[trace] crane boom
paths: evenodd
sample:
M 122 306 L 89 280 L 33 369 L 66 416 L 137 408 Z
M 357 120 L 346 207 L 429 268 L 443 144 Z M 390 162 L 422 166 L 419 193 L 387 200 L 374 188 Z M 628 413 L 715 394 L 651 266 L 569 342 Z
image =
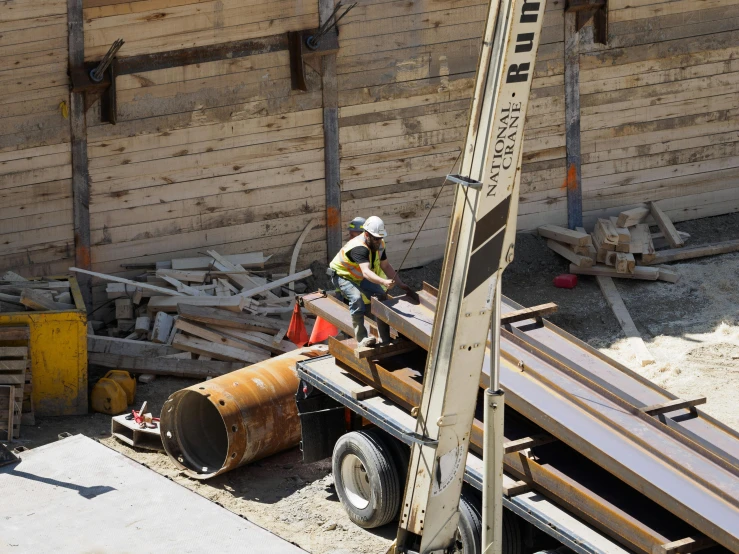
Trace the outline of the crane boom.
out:
M 512 261 L 514 250 L 524 123 L 544 14 L 545 0 L 491 0 L 479 63 L 468 132 L 459 175 L 449 177 L 457 184 L 453 213 L 446 248 L 435 318 L 415 432 L 418 439 L 413 445 L 395 552 L 447 553 L 453 544 L 459 517 L 458 508 L 479 383 L 491 321 L 495 317 L 491 342 L 492 363 L 497 367 L 499 356 L 500 277 L 505 267 Z M 494 367 L 491 377 L 492 393 L 500 393 L 497 372 Z

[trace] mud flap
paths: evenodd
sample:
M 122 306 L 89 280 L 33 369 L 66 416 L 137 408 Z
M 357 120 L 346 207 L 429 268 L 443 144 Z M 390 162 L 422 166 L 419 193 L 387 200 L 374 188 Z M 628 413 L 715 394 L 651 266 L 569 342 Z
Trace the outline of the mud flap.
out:
M 296 396 L 296 401 L 301 424 L 301 440 L 300 447 L 303 454 L 303 463 L 309 463 L 331 457 L 335 444 L 340 437 L 347 432 L 344 406 L 305 381 L 301 381 Z

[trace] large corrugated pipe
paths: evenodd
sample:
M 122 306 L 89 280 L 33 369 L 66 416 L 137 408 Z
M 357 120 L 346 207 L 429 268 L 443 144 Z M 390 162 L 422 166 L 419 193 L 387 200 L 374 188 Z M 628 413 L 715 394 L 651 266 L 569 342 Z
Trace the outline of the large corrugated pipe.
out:
M 189 476 L 198 479 L 207 479 L 254 461 L 298 445 L 301 436 L 300 423 L 294 396 L 299 383 L 296 367 L 298 361 L 327 354 L 327 347 L 318 345 L 299 349 L 173 393 L 162 407 L 160 426 L 164 448 L 175 464 Z

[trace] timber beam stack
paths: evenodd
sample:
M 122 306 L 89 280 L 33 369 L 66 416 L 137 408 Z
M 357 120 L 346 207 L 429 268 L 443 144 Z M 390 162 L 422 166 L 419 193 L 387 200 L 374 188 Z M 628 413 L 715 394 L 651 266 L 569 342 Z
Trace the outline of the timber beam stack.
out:
M 539 235 L 547 239 L 547 246 L 570 261 L 570 272 L 575 274 L 646 280 L 659 280 L 675 283 L 680 277 L 675 271 L 665 267 L 646 267 L 655 265 L 660 256 L 658 249 L 667 247 L 682 248 L 689 237 L 687 233 L 678 232 L 668 217 L 657 205 L 652 203 L 648 206 L 640 207 L 621 212 L 617 217 L 599 218 L 589 234 L 583 227 L 572 230 L 552 225 L 539 226 Z M 650 216 L 656 229 L 652 230 L 647 220 Z
M 134 280 L 74 268 L 70 269 L 108 282 L 106 290 L 109 302 L 115 304 L 115 319 L 106 326 L 100 321 L 89 321 L 88 326 L 88 360 L 90 364 L 126 370 L 141 375 L 140 380 L 148 383 L 156 374 L 205 379 L 220 375 L 298 348 L 285 337 L 296 300 L 295 292 L 305 292 L 306 284 L 300 282 L 311 275 L 311 269 L 285 274 L 271 274 L 268 280 L 263 264 L 270 258 L 258 253 L 224 256 L 211 249 L 206 257 L 179 259 L 148 265 L 126 265 L 127 269 L 141 269 L 142 273 Z M 306 322 L 307 330 L 313 326 Z

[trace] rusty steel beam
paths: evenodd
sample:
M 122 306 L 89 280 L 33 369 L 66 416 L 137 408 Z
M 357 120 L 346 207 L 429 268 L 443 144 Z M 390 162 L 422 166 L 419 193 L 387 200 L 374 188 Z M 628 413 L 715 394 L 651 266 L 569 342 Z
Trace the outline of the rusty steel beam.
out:
M 659 387 L 651 381 L 612 359 L 546 320 L 539 322 L 531 320 L 516 322 L 506 327 L 513 334 L 525 342 L 527 346 L 536 350 L 538 356 L 545 357 L 562 364 L 637 408 L 642 408 L 659 404 L 665 404 L 678 399 L 675 395 Z M 739 432 L 713 418 L 698 408 L 692 407 L 687 409 L 677 408 L 667 416 L 659 415 L 659 421 L 718 456 L 735 468 L 739 469 Z M 421 304 L 433 312 L 435 308 L 437 290 L 424 282 L 423 290 L 419 293 Z M 522 306 L 504 296 L 501 310 L 503 315 L 521 310 Z M 420 319 L 416 325 L 423 324 Z M 506 340 L 501 344 L 505 348 Z
M 519 452 L 510 452 L 504 456 L 505 470 L 512 475 L 532 485 L 539 491 L 627 546 L 640 552 L 651 553 L 654 548 L 669 541 L 664 535 L 644 524 L 602 496 L 553 468 L 550 464 L 540 464 L 535 457 L 530 458 Z M 356 358 L 353 353 L 357 342 L 352 339 L 341 341 L 331 337 L 329 341 L 329 353 L 334 356 L 341 367 L 362 382 L 372 386 L 403 408 L 410 410 L 419 405 L 422 391 L 421 373 L 413 367 L 423 367 L 423 361 L 418 353 L 386 359 L 377 362 Z M 478 454 L 482 451 L 483 423 L 475 418 L 470 437 L 470 448 Z M 510 444 L 517 442 L 505 440 Z
M 120 58 L 115 60 L 116 70 L 116 75 L 125 75 L 189 65 L 242 57 L 273 52 L 288 49 L 288 41 L 286 32 L 282 34 L 217 44 Z
M 532 320 L 515 322 L 508 326 L 512 334 L 525 342 L 528 347 L 536 350 L 537 356 L 562 364 L 637 408 L 667 403 L 677 398 L 673 395 L 545 320 L 539 325 Z M 656 420 L 700 446 L 713 458 L 718 457 L 734 468 L 739 469 L 739 433 L 696 408 L 678 409 L 668 416 L 662 415 Z M 424 349 L 428 348 L 432 331 L 436 289 L 425 283 L 419 294 L 419 303 L 408 302 L 402 298 L 392 299 L 385 303 L 373 301 L 372 312 Z M 345 305 L 334 299 L 316 293 L 303 297 L 308 310 L 330 321 L 348 334 L 352 335 L 351 320 Z M 519 311 L 523 307 L 504 297 L 502 308 L 503 314 Z M 501 347 L 505 351 L 510 340 L 503 338 Z M 401 306 L 400 310 L 394 310 L 392 306 Z
M 735 468 L 705 445 L 694 443 L 673 428 L 663 426 L 644 414 L 617 394 L 582 376 L 576 371 L 528 343 L 525 337 L 503 332 L 503 358 L 508 361 L 502 375 L 504 389 L 509 392 L 507 381 L 518 382 L 522 390 L 511 390 L 511 406 L 566 442 L 639 490 L 719 542 L 731 548 L 739 545 L 739 531 L 732 530 L 731 518 L 739 517 L 737 509 L 739 490 Z M 423 290 L 418 304 L 400 298 L 392 299 L 385 303 L 374 302 L 373 312 L 422 347 L 428 344 L 433 323 L 433 295 Z M 571 428 L 586 420 L 599 429 L 597 437 L 591 437 L 588 431 L 582 437 L 567 426 L 560 424 L 562 415 L 567 413 L 572 417 Z M 544 417 L 542 408 L 553 404 L 546 399 L 562 394 L 569 398 L 557 408 L 563 413 L 553 412 Z M 574 358 L 589 369 L 588 363 L 591 359 L 601 362 L 601 371 L 606 361 L 580 349 Z M 613 445 L 603 444 L 601 450 L 590 446 L 604 436 L 621 445 L 614 450 Z M 645 395 L 639 389 L 640 383 L 628 383 L 622 376 L 621 380 L 633 391 Z M 510 377 L 524 372 L 531 382 L 523 383 Z M 531 402 L 529 398 L 535 391 L 543 395 L 538 402 Z M 642 474 L 648 469 L 654 472 L 653 479 Z M 618 375 L 618 369 L 611 368 L 610 373 Z M 578 400 L 580 396 L 588 397 L 588 402 Z M 558 379 L 562 383 L 555 387 L 552 383 Z M 658 392 L 647 387 L 647 394 Z M 573 397 L 572 390 L 578 390 L 580 394 Z M 536 390 L 543 385 L 547 391 Z M 580 346 L 571 344 L 570 350 Z M 659 460 L 656 466 L 651 458 Z
M 584 378 L 639 409 L 658 404 L 665 404 L 677 399 L 675 395 L 660 388 L 650 381 L 608 357 L 544 319 L 543 325 L 532 325 L 528 323 L 515 324 L 510 327 L 511 333 L 523 341 L 540 356 L 563 364 Z M 721 458 L 735 469 L 739 469 L 739 433 L 695 407 L 686 409 L 678 408 L 672 412 L 658 416 L 658 421 Z M 511 307 L 518 305 L 510 302 Z
M 509 363 L 501 367 L 501 384 L 506 393 L 506 403 L 604 468 L 721 544 L 736 551 L 739 546 L 739 471 L 715 452 L 690 440 L 680 433 L 650 417 L 612 392 L 585 378 L 567 366 L 566 362 L 546 355 L 512 333 L 503 330 L 501 337 L 501 355 Z M 378 317 L 421 346 L 430 342 L 434 312 L 421 303 L 401 297 L 382 302 L 373 299 L 372 310 Z

